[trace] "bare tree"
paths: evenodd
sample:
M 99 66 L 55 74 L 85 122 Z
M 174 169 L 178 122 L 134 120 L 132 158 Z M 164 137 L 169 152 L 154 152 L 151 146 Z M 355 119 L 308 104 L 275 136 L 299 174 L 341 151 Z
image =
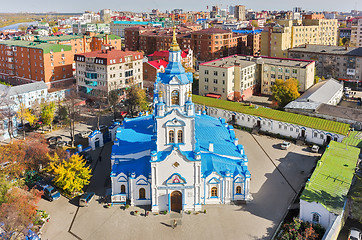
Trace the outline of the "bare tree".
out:
M 69 131 L 71 140 L 71 146 L 74 147 L 75 133 L 75 123 L 78 118 L 79 114 L 78 108 L 77 108 L 76 104 L 76 100 L 78 97 L 78 96 L 75 90 L 73 89 L 72 88 L 69 94 L 66 98 L 63 104 L 67 112 L 67 116 L 66 116 L 65 120 L 69 127 Z

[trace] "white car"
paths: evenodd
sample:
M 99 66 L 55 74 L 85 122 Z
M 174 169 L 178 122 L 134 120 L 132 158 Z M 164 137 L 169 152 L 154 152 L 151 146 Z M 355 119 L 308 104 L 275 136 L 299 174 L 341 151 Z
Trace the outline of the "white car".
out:
M 349 235 L 348 240 L 360 240 L 362 239 L 362 235 L 361 231 L 355 228 L 351 228 L 350 231 Z
M 289 142 L 284 141 L 281 145 L 281 149 L 286 150 L 291 146 L 291 143 Z
M 91 131 L 82 131 L 81 133 L 80 131 L 80 135 L 82 138 L 86 138 L 93 132 Z
M 319 150 L 319 146 L 315 145 L 313 145 L 311 151 L 317 153 L 318 153 Z

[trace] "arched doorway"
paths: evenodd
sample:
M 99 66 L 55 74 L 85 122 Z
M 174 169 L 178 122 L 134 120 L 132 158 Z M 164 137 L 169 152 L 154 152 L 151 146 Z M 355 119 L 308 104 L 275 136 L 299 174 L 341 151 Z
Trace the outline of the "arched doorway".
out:
M 179 191 L 173 191 L 171 194 L 171 211 L 173 211 L 180 212 L 182 209 L 182 193 Z

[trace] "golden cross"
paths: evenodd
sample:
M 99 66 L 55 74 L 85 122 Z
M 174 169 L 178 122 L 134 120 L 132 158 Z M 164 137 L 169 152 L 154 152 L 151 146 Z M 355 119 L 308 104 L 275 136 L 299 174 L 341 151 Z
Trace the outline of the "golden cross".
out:
M 192 96 L 192 92 L 190 91 L 188 91 L 188 97 L 191 97 Z
M 159 92 L 159 98 L 161 98 L 163 93 L 161 89 Z

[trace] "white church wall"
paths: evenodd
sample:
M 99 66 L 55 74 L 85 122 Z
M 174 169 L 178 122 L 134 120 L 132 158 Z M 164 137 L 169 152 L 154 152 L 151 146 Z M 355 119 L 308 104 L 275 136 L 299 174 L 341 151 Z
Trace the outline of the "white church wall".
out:
M 134 205 L 150 205 L 151 203 L 151 191 L 149 179 L 148 179 L 144 176 L 141 175 L 130 181 L 132 185 L 133 193 Z M 140 190 L 142 187 L 145 191 L 145 198 L 140 198 Z
M 323 227 L 327 229 L 331 226 L 338 215 L 335 214 L 328 211 L 322 204 L 315 202 L 308 202 L 301 199 L 300 202 L 300 216 L 298 217 L 304 221 L 313 222 L 313 214 L 315 213 L 319 215 L 319 222 Z
M 268 132 L 275 134 L 279 134 L 283 136 L 292 138 L 296 139 L 302 135 L 302 131 L 304 130 L 306 141 L 316 144 L 321 145 L 325 144 L 329 139 L 336 141 L 341 142 L 345 136 L 340 134 L 333 133 L 325 131 L 288 123 L 266 118 L 263 118 L 251 115 L 210 107 L 208 107 L 207 110 L 208 115 L 215 117 L 219 117 L 223 118 L 228 122 L 234 120 L 237 125 L 249 128 L 252 128 L 257 125 L 259 121 L 261 131 Z M 196 112 L 203 109 L 203 106 L 199 105 L 195 105 Z

